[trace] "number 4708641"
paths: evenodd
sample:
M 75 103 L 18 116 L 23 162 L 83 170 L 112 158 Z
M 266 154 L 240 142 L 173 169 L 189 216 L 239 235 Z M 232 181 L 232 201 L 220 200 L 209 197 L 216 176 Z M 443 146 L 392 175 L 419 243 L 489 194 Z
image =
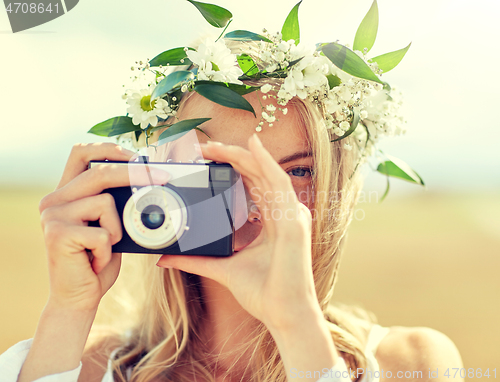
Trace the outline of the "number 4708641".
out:
M 463 378 L 468 377 L 469 379 L 474 378 L 480 378 L 485 377 L 489 378 L 491 376 L 496 379 L 496 368 L 492 370 L 492 375 L 488 367 L 484 373 L 480 367 L 476 369 L 472 368 L 464 369 L 466 368 L 451 368 L 450 370 L 448 367 L 443 375 L 449 378 L 451 377 L 454 378 L 458 377 Z
M 50 13 L 54 12 L 59 14 L 59 4 L 57 3 L 54 4 L 54 9 L 52 8 L 52 4 L 50 3 L 46 6 L 42 3 L 8 3 L 5 10 L 9 13 L 46 13 L 44 12 Z

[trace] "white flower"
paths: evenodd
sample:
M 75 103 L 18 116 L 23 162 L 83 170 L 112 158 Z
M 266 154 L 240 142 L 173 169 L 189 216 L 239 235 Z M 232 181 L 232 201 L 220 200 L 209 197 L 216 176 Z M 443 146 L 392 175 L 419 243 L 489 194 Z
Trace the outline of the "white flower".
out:
M 273 104 L 268 104 L 266 107 L 267 110 L 271 112 L 273 112 L 277 109 L 276 108 Z
M 168 104 L 165 100 L 158 98 L 155 100 L 151 101 L 151 97 L 154 87 L 150 85 L 150 87 L 136 91 L 134 91 L 127 95 L 127 104 L 129 105 L 127 112 L 132 119 L 132 123 L 136 125 L 140 125 L 143 130 L 149 125 L 156 126 L 158 122 L 158 117 L 165 119 L 168 117 L 167 112 L 171 112 Z
M 321 88 L 328 86 L 328 81 L 326 75 L 328 74 L 329 68 L 323 57 L 318 57 L 314 55 L 314 49 L 303 44 L 290 47 L 290 60 L 294 61 L 300 59 L 296 64 L 291 67 L 281 89 L 288 94 L 285 99 L 290 99 L 295 96 L 304 99 L 313 94 L 321 92 Z
M 295 69 L 291 69 L 293 70 L 289 73 L 281 87 L 288 95 L 290 100 L 293 96 L 297 96 L 302 99 L 304 99 L 307 97 L 307 93 L 304 89 L 304 83 L 303 79 L 304 79 L 302 71 Z M 287 96 L 283 98 L 288 98 Z
M 350 90 L 347 86 L 342 86 L 338 93 L 340 98 L 345 101 L 347 101 L 351 100 L 352 96 L 352 94 Z
M 352 150 L 352 146 L 348 143 L 344 143 L 344 148 L 345 150 L 350 151 Z
M 346 133 L 343 130 L 338 127 L 335 127 L 334 129 L 334 133 L 338 136 L 342 136 Z
M 186 53 L 189 59 L 198 66 L 198 79 L 222 82 L 226 82 L 238 84 L 242 84 L 242 82 L 237 78 L 243 74 L 243 73 L 237 64 L 236 56 L 228 49 L 222 39 L 217 42 L 214 42 L 208 39 L 201 43 L 196 51 L 192 50 L 188 50 Z
M 285 53 L 283 52 L 277 52 L 275 57 L 278 62 L 282 62 L 285 61 Z
M 266 84 L 262 86 L 260 90 L 261 90 L 262 93 L 267 93 L 272 90 L 272 85 L 270 84 Z
M 266 67 L 266 71 L 270 73 L 275 71 L 278 67 L 275 63 L 273 63 L 271 64 Z
M 282 52 L 287 52 L 290 48 L 290 44 L 284 41 L 282 41 L 282 42 L 278 44 L 277 49 Z
M 350 126 L 349 122 L 345 121 L 342 121 L 339 125 L 340 129 L 344 130 L 342 131 L 347 131 L 350 127 Z

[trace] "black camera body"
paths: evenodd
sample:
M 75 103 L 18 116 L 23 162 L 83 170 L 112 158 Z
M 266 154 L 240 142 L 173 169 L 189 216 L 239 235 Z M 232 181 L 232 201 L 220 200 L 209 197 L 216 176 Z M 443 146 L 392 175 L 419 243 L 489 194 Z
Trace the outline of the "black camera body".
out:
M 112 247 L 113 252 L 152 254 L 170 254 L 224 256 L 232 256 L 234 249 L 234 217 L 237 181 L 242 181 L 239 175 L 228 163 L 159 163 L 147 162 L 147 157 L 139 157 L 139 162 L 91 161 L 88 168 L 98 165 L 148 166 L 152 168 L 161 168 L 172 176 L 165 186 L 154 185 L 111 188 L 103 191 L 112 195 L 122 224 L 123 238 Z M 93 226 L 99 226 L 99 222 L 88 222 Z

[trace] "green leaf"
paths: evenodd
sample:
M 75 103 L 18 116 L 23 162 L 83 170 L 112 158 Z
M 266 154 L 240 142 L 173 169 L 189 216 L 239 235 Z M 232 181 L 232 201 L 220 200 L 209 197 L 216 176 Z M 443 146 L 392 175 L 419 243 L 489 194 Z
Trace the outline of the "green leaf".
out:
M 226 39 L 240 41 L 264 41 L 269 43 L 273 42 L 267 38 L 263 36 L 249 31 L 243 30 L 238 30 L 227 33 L 224 37 Z
M 139 125 L 134 125 L 132 122 L 132 118 L 125 116 L 121 116 L 117 117 L 114 117 L 93 126 L 88 132 L 96 135 L 101 136 L 109 137 L 118 135 L 123 134 L 134 131 L 142 131 Z
M 161 81 L 157 85 L 153 91 L 151 97 L 151 101 L 159 97 L 163 97 L 165 94 L 178 87 L 181 87 L 184 82 L 194 79 L 194 74 L 190 71 L 181 70 L 183 71 L 177 71 L 172 73 L 167 76 Z
M 233 20 L 234 19 L 230 19 L 229 21 L 224 28 L 218 37 L 215 41 L 217 43 L 224 34 L 229 26 Z
M 339 77 L 335 75 L 331 74 L 330 73 L 327 77 L 329 85 L 329 89 L 333 89 L 334 87 L 338 86 L 342 83 Z
M 186 0 L 193 4 L 200 12 L 207 21 L 213 26 L 219 28 L 225 27 L 228 22 L 233 18 L 232 13 L 226 9 L 216 5 L 194 1 L 195 0 Z
M 138 142 L 140 137 L 143 132 L 142 130 L 139 130 L 135 131 L 134 135 L 135 134 L 136 143 L 137 142 Z
M 211 85 L 220 86 L 228 88 L 232 90 L 240 95 L 243 95 L 248 94 L 260 89 L 260 86 L 255 87 L 253 86 L 242 84 L 241 85 L 237 84 L 211 81 L 200 80 L 195 82 L 195 87 L 199 85 Z
M 203 131 L 197 127 L 212 118 L 199 118 L 193 119 L 183 120 L 174 124 L 170 126 L 163 132 L 161 134 L 158 139 L 159 140 L 159 144 L 163 144 L 177 139 L 181 137 L 193 129 L 197 129 Z
M 288 69 L 292 67 L 302 60 L 305 57 L 300 57 L 300 58 L 293 60 L 289 62 Z
M 161 53 L 152 59 L 149 63 L 152 67 L 163 65 L 162 66 L 172 65 L 170 66 L 185 65 L 191 65 L 192 63 L 187 56 L 187 55 L 183 48 L 179 47 L 165 51 Z M 187 48 L 190 50 L 195 50 L 192 48 Z M 183 60 L 183 62 L 180 61 Z
M 375 57 L 370 60 L 372 62 L 376 62 L 381 70 L 385 73 L 391 70 L 397 66 L 403 58 L 410 47 L 411 43 L 409 45 L 402 49 L 381 55 Z
M 298 45 L 300 41 L 300 31 L 298 17 L 298 9 L 302 1 L 302 0 L 296 4 L 290 12 L 285 21 L 281 31 L 283 41 L 287 41 L 291 39 L 295 40 L 295 45 Z
M 390 180 L 388 175 L 387 178 L 387 182 L 386 189 L 383 195 L 380 200 L 380 204 L 385 199 L 388 194 L 390 190 Z
M 350 127 L 345 133 L 344 135 L 338 138 L 331 141 L 332 142 L 340 141 L 341 140 L 346 138 L 353 133 L 358 125 L 360 120 L 360 116 L 359 112 L 355 109 L 353 109 L 353 118 L 351 122 Z
M 283 70 L 277 70 L 273 72 L 269 72 L 263 71 L 264 72 L 259 72 L 252 76 L 247 76 L 243 75 L 239 77 L 239 80 L 252 80 L 264 78 L 285 78 L 288 76 L 288 72 L 287 72 Z
M 251 76 L 258 73 L 259 69 L 253 60 L 249 55 L 245 54 L 242 54 L 237 57 L 238 64 L 245 75 L 250 76 Z
M 377 2 L 378 1 L 374 0 L 371 7 L 358 28 L 356 33 L 354 42 L 353 46 L 353 50 L 363 51 L 364 48 L 366 48 L 368 52 L 372 48 L 377 36 L 379 16 Z
M 235 91 L 230 89 L 229 87 L 213 84 L 200 84 L 196 83 L 194 90 L 199 94 L 213 102 L 226 107 L 248 111 L 252 113 L 256 116 L 254 109 L 248 101 Z
M 359 78 L 373 81 L 381 84 L 385 84 L 374 73 L 368 65 L 355 53 L 353 51 L 342 45 L 337 43 L 329 43 L 321 48 L 322 52 L 329 58 L 332 63 L 345 72 Z
M 414 183 L 425 186 L 424 182 L 421 177 L 404 162 L 402 160 L 386 155 L 390 160 L 380 163 L 377 168 L 377 171 L 385 175 L 398 178 Z

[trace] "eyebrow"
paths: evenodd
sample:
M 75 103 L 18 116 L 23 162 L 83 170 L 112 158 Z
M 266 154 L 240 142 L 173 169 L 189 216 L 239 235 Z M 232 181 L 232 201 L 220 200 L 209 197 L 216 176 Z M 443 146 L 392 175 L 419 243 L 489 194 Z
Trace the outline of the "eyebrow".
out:
M 278 161 L 278 164 L 282 164 L 293 161 L 293 160 L 305 158 L 310 157 L 312 156 L 312 152 L 308 151 L 304 152 L 297 152 L 293 154 L 286 156 L 282 158 Z

